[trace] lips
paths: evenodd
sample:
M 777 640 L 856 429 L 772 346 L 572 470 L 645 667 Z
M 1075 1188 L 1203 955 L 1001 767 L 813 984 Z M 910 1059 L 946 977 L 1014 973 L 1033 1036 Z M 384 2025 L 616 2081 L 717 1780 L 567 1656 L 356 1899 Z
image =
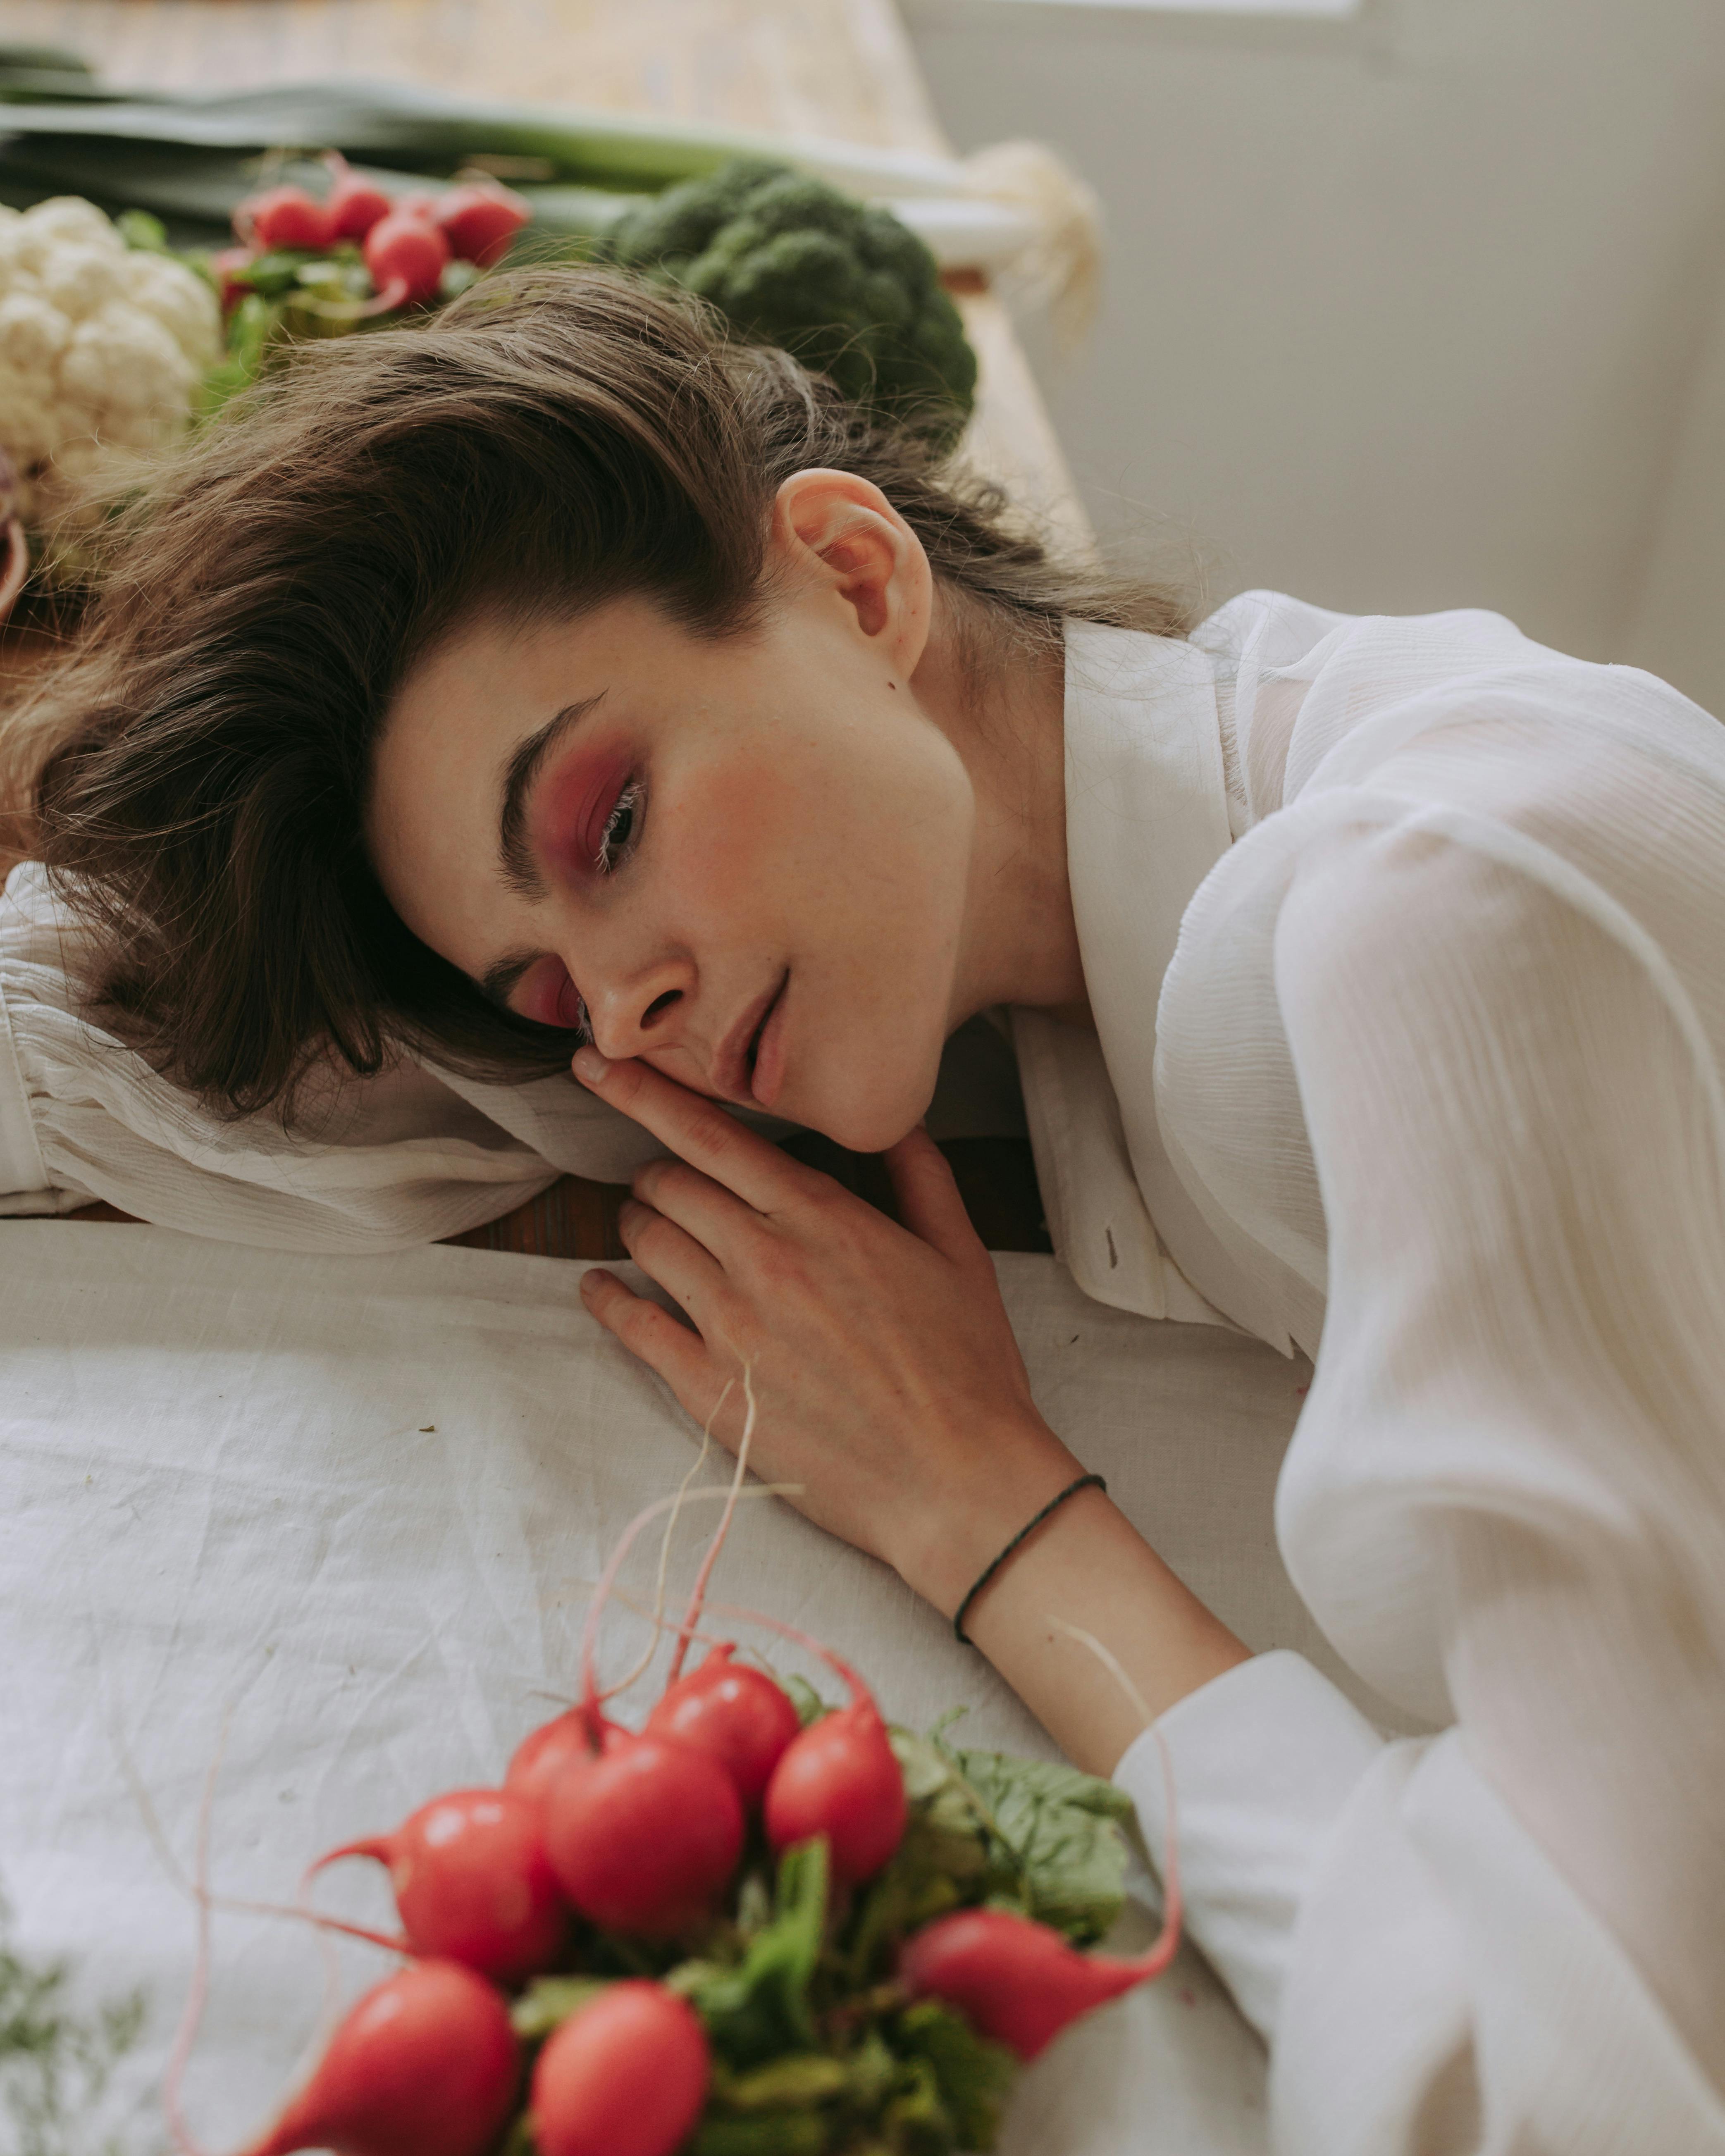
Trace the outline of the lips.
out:
M 712 1077 L 717 1089 L 734 1101 L 757 1100 L 761 1053 L 788 979 L 788 969 L 747 1007 L 722 1040 L 714 1060 Z
M 770 1109 L 777 1100 L 784 1075 L 787 989 L 789 978 L 788 973 L 755 1039 L 749 1088 L 756 1101 L 762 1109 Z

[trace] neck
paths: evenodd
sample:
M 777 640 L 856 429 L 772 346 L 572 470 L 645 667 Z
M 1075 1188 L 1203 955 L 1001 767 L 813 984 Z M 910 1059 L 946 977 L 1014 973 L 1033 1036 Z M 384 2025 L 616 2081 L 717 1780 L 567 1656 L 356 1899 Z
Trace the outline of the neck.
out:
M 975 812 L 964 933 L 955 973 L 951 1027 L 991 1005 L 1013 1003 L 1081 1017 L 1087 998 L 1071 905 L 1066 861 L 1064 726 L 1065 661 L 1062 644 L 997 665 L 972 660 L 948 605 L 939 633 L 932 637 L 911 683 L 919 701 L 952 740 L 971 778 Z

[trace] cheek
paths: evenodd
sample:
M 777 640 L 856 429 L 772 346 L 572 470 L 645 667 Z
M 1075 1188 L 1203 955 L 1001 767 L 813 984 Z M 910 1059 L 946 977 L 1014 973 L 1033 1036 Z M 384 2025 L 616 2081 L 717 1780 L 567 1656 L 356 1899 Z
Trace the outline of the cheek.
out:
M 655 834 L 660 859 L 681 901 L 700 923 L 705 941 L 727 925 L 740 932 L 752 924 L 777 941 L 787 905 L 798 906 L 806 894 L 813 855 L 800 790 L 782 769 L 754 762 L 714 765 L 692 777 L 665 808 L 662 831 Z M 649 792 L 649 832 L 654 807 Z

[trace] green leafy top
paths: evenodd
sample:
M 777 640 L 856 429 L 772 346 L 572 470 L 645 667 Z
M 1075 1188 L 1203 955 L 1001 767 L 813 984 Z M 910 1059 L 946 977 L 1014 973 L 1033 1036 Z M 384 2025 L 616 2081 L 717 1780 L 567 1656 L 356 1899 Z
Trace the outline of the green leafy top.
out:
M 1076 1944 L 1091 1943 L 1104 1936 L 1121 1914 L 1128 1851 L 1121 1828 L 1132 1814 L 1132 1801 L 1122 1790 L 1059 1761 L 1031 1761 L 980 1751 L 960 1751 L 951 1754 L 957 1774 L 988 1808 L 996 1835 L 1016 1864 L 1019 1883 L 1019 1906 L 1034 1918 L 1065 1933 Z
M 69 1998 L 70 1972 L 64 1964 L 32 1964 L 0 1942 L 0 2118 L 9 2128 L 0 2138 L 13 2156 L 117 2156 L 116 2143 L 92 2142 L 90 2122 L 117 2061 L 134 2044 L 141 2029 L 145 2009 L 141 1994 L 106 2001 L 88 2015 L 75 2010 Z

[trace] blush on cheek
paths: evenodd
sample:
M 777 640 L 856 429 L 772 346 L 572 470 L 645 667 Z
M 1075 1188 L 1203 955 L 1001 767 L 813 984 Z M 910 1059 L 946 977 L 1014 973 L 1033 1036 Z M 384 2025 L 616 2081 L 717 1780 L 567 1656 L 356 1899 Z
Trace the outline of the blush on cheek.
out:
M 711 930 L 721 918 L 747 916 L 775 946 L 771 956 L 820 887 L 820 868 L 807 848 L 808 828 L 831 823 L 830 808 L 823 819 L 803 815 L 800 793 L 790 773 L 760 764 L 716 762 L 701 770 L 672 802 L 661 787 L 649 815 L 658 814 L 655 859 L 672 862 L 680 894 L 693 915 Z

